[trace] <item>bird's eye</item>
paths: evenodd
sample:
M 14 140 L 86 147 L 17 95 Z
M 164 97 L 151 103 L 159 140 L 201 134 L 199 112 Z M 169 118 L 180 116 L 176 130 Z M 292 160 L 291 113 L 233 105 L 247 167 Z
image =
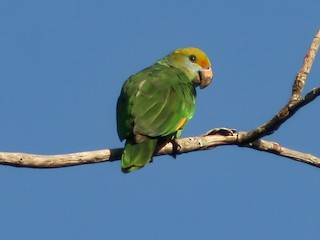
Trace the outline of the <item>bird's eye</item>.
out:
M 195 55 L 191 55 L 190 54 L 189 59 L 191 62 L 196 62 L 197 59 Z

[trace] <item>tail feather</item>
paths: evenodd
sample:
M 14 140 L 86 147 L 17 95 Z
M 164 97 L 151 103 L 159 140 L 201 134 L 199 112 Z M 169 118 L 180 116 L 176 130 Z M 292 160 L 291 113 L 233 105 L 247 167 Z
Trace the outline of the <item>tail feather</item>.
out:
M 157 143 L 157 139 L 146 139 L 146 140 L 140 143 L 132 143 L 132 141 L 128 140 L 126 142 L 124 151 L 121 158 L 122 162 L 122 171 L 125 173 L 142 168 L 143 167 L 148 163 L 151 161 L 153 155 L 156 148 Z

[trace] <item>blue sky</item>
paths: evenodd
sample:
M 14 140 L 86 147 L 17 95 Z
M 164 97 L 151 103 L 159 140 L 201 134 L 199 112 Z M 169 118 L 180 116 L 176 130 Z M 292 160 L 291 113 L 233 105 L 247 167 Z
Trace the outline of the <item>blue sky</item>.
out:
M 122 84 L 128 76 L 146 67 L 176 48 L 195 46 L 201 48 L 210 56 L 215 74 L 214 83 L 198 93 L 196 112 L 182 136 L 197 136 L 212 128 L 224 126 L 241 130 L 250 130 L 273 116 L 288 101 L 293 80 L 314 35 L 319 27 L 319 13 L 320 4 L 318 0 L 284 1 L 189 1 L 177 2 L 165 0 L 159 1 L 60 1 L 14 1 L 2 0 L 0 4 L 0 79 L 1 83 L 0 106 L 2 115 L 0 119 L 0 151 L 22 152 L 44 154 L 57 154 L 119 147 L 123 146 L 116 133 L 115 106 Z M 140 171 L 125 175 L 121 173 L 118 162 L 46 170 L 26 169 L 0 166 L 0 230 L 2 239 L 240 239 L 319 239 L 320 201 L 320 169 L 261 152 L 232 146 L 178 156 L 176 160 L 168 156 L 160 157 Z M 299 112 L 273 135 L 267 138 L 299 150 L 319 155 L 319 99 Z M 320 62 L 317 58 L 306 86 L 307 91 L 319 85 Z

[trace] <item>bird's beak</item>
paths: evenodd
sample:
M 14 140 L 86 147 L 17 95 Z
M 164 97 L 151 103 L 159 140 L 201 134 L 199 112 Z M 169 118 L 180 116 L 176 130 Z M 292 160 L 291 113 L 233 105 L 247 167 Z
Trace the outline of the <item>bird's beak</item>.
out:
M 200 81 L 200 89 L 202 89 L 208 86 L 212 81 L 213 76 L 213 72 L 211 68 L 212 67 L 207 67 L 209 68 L 203 68 L 203 69 L 199 71 Z

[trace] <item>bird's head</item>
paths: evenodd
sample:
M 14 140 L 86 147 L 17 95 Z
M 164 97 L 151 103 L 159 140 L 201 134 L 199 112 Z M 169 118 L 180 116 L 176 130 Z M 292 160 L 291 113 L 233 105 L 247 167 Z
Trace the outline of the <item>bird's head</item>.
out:
M 200 86 L 201 89 L 206 87 L 212 82 L 213 74 L 210 61 L 206 54 L 198 48 L 189 47 L 191 48 L 186 48 L 178 49 L 169 54 L 165 59 L 166 59 L 167 64 L 180 69 L 190 78 L 195 86 Z

